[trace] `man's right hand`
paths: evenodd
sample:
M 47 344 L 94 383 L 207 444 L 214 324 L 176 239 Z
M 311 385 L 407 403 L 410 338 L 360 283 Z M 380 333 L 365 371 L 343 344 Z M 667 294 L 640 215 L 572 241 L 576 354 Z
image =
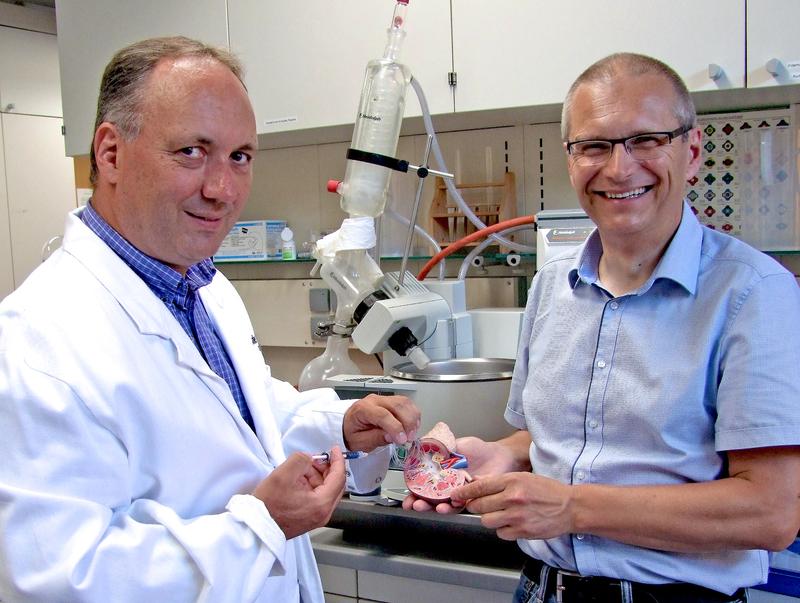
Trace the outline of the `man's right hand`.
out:
M 318 527 L 324 526 L 329 520 L 344 491 L 345 485 L 345 466 L 340 447 L 332 447 L 329 464 L 314 463 L 309 455 L 301 453 L 294 453 L 290 456 L 261 482 L 252 493 L 264 503 L 273 519 L 283 531 L 287 540 Z

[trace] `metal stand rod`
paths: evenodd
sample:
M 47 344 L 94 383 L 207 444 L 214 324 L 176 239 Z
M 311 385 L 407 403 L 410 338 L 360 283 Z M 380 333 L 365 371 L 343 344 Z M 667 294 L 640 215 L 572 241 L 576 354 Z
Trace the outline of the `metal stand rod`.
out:
M 410 223 L 400 269 L 400 273 L 397 288 L 401 288 L 403 285 L 406 268 L 412 245 L 414 234 L 414 228 L 416 224 L 422 192 L 424 187 L 425 179 L 421 177 L 419 179 L 414 202 L 410 219 Z M 429 135 L 427 140 L 426 147 L 423 158 L 423 165 L 427 166 L 432 146 L 433 138 Z

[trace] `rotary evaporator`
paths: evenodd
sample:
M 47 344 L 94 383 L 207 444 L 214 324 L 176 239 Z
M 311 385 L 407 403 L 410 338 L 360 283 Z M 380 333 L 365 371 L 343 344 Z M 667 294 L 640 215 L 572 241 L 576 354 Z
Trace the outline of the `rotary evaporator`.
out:
M 332 321 L 319 327 L 330 338 L 325 362 L 314 360 L 304 369 L 300 387 L 327 386 L 336 388 L 342 397 L 361 397 L 369 392 L 402 393 L 413 399 L 423 412 L 423 431 L 438 421 L 448 422 L 457 435 L 477 435 L 491 440 L 514 431 L 502 418 L 507 399 L 523 309 L 509 309 L 475 315 L 466 310 L 465 279 L 444 279 L 443 264 L 439 264 L 439 278 L 421 281 L 405 269 L 415 233 L 433 241 L 416 223 L 425 176 L 433 174 L 443 177 L 453 198 L 474 224 L 499 243 L 520 252 L 532 249 L 501 237 L 504 226 L 516 229 L 533 222 L 533 217 L 516 219 L 513 224 L 485 227 L 463 201 L 442 158 L 422 89 L 399 57 L 404 39 L 408 0 L 397 0 L 387 34 L 387 41 L 382 58 L 368 62 L 343 181 L 329 181 L 328 190 L 340 194 L 341 207 L 348 215 L 338 230 L 318 241 L 313 252 L 317 262 L 311 276 L 319 275 L 336 296 L 337 306 Z M 420 178 L 412 207 L 406 246 L 399 272 L 384 273 L 371 254 L 377 243 L 375 220 L 384 214 L 392 171 L 416 174 Z M 420 166 L 395 158 L 409 84 L 419 97 L 429 142 Z M 347 356 L 346 337 L 365 354 L 383 354 L 384 375 L 368 377 L 351 374 L 330 374 L 338 367 L 352 367 Z M 494 330 L 487 340 L 508 342 L 502 358 L 482 358 L 480 340 L 474 336 L 488 320 L 494 322 Z M 432 152 L 438 169 L 427 166 Z M 433 243 L 439 255 L 445 254 Z

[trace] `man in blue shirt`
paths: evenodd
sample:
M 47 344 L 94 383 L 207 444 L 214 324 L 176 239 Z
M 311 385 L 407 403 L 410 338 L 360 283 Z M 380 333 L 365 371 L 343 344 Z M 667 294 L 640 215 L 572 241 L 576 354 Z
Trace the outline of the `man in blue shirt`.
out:
M 744 587 L 767 581 L 767 550 L 784 550 L 800 530 L 800 290 L 793 276 L 772 259 L 729 236 L 701 226 L 684 200 L 686 182 L 698 172 L 702 140 L 691 98 L 680 78 L 665 64 L 642 55 L 620 54 L 603 59 L 584 72 L 571 87 L 563 108 L 562 131 L 571 181 L 583 208 L 598 228 L 580 248 L 549 261 L 533 279 L 505 418 L 520 431 L 503 441 L 487 443 L 469 437 L 458 441 L 478 479 L 456 491 L 452 505 L 438 505 L 439 512 L 451 512 L 464 505 L 503 539 L 516 539 L 528 558 L 514 601 L 690 602 L 746 600 Z M 430 509 L 426 501 L 406 499 L 405 508 Z

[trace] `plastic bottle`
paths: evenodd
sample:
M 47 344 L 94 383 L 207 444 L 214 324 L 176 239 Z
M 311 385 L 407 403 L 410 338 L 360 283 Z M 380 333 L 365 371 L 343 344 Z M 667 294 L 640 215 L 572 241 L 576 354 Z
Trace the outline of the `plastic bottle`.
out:
M 388 32 L 388 39 L 383 58 L 368 62 L 354 130 L 351 148 L 392 157 L 395 155 L 404 112 L 406 88 L 411 78 L 410 70 L 406 66 L 396 62 L 405 34 L 403 27 L 407 0 L 398 0 Z M 391 172 L 389 168 L 360 161 L 349 160 L 342 189 L 341 208 L 352 217 L 361 216 L 377 217 L 383 212 L 386 202 Z
M 293 237 L 293 232 L 290 228 L 286 227 L 281 231 L 282 249 L 282 260 L 292 260 L 296 259 L 296 246 Z
M 360 368 L 350 359 L 348 351 L 349 337 L 336 334 L 332 334 L 328 338 L 323 354 L 312 360 L 304 367 L 298 382 L 298 390 L 303 391 L 323 386 L 324 382 L 327 378 L 340 374 L 361 374 Z

